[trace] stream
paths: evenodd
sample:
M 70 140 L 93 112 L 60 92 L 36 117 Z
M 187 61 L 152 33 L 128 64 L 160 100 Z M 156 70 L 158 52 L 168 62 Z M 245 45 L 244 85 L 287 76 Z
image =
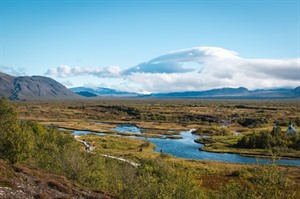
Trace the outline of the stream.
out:
M 271 163 L 272 160 L 265 158 L 259 158 L 247 157 L 236 154 L 228 153 L 219 153 L 209 152 L 198 150 L 202 147 L 205 145 L 193 141 L 200 137 L 200 136 L 191 133 L 193 130 L 179 132 L 182 139 L 173 139 L 163 138 L 165 139 L 157 138 L 147 138 L 133 135 L 125 137 L 130 137 L 138 139 L 147 140 L 151 142 L 156 145 L 155 151 L 159 152 L 161 151 L 169 154 L 176 157 L 183 158 L 201 160 L 211 160 L 225 162 L 229 162 L 247 164 L 254 164 L 258 163 L 263 164 Z M 134 125 L 126 124 L 122 124 L 124 125 L 119 125 L 115 128 L 111 129 L 120 133 L 137 134 L 143 134 L 141 129 Z M 292 165 L 300 166 L 300 160 L 295 160 L 281 159 L 276 161 L 277 164 Z M 82 131 L 74 130 L 73 135 L 88 134 L 107 135 L 104 133 L 97 133 L 89 131 Z

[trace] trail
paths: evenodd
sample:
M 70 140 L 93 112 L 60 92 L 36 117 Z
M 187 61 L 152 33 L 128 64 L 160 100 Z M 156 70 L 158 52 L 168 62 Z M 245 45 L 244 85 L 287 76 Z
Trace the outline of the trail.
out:
M 109 155 L 105 154 L 101 154 L 101 156 L 109 158 L 114 159 L 128 163 L 135 167 L 141 166 L 140 165 L 140 164 L 133 162 L 127 159 L 122 158 Z M 77 141 L 83 144 L 84 144 L 85 148 L 86 146 L 86 151 L 89 153 L 96 148 L 95 146 L 91 146 L 88 142 L 84 140 L 80 140 L 79 137 L 81 137 L 76 135 L 74 136 Z
M 141 165 L 139 164 L 126 159 L 113 156 L 104 154 L 100 154 L 103 156 L 108 158 L 115 159 L 125 162 L 126 162 L 130 164 L 135 167 L 137 167 Z

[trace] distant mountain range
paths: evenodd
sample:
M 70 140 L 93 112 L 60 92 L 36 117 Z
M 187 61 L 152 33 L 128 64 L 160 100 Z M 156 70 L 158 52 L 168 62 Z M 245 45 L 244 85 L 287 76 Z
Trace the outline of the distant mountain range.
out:
M 82 97 L 71 91 L 61 84 L 54 80 L 50 78 L 42 76 L 21 76 L 17 77 L 5 74 L 0 72 L 0 96 L 4 96 L 12 100 L 21 100 L 44 99 L 72 99 L 80 98 Z
M 130 92 L 118 91 L 113 89 L 103 88 L 98 88 L 94 89 L 90 88 L 82 87 L 71 88 L 72 91 L 77 93 L 86 97 L 103 96 L 129 97 L 150 98 L 212 98 L 245 99 L 268 99 L 291 98 L 296 98 L 300 97 L 300 86 L 294 89 L 283 88 L 275 89 L 257 90 L 251 91 L 244 87 L 234 88 L 223 88 L 215 89 L 204 91 L 195 91 L 177 92 L 163 93 L 141 94 Z
M 75 88 L 70 88 L 70 90 L 80 95 L 87 97 L 104 96 L 121 96 L 126 97 L 124 96 L 130 97 L 134 97 L 138 96 L 138 93 L 131 92 L 119 91 L 114 89 L 106 88 L 99 87 L 94 89 L 93 88 L 81 87 L 73 87 Z
M 282 88 L 278 89 L 264 89 L 251 91 L 244 87 L 234 88 L 223 88 L 215 89 L 204 91 L 191 91 L 183 92 L 161 93 L 157 93 L 146 95 L 140 95 L 140 97 L 166 98 L 226 98 L 231 99 L 229 98 L 236 99 L 270 99 L 293 98 L 299 98 L 300 96 L 300 86 L 293 89 Z
M 21 100 L 44 99 L 85 99 L 81 96 L 88 97 L 97 97 L 101 96 L 116 97 L 125 97 L 148 98 L 195 98 L 206 99 L 204 98 L 225 99 L 277 99 L 300 98 L 300 86 L 293 89 L 284 88 L 276 89 L 263 89 L 251 91 L 244 87 L 234 88 L 221 88 L 204 91 L 191 91 L 181 92 L 159 93 L 154 93 L 146 95 L 132 92 L 119 91 L 114 89 L 100 87 L 95 89 L 84 87 L 79 87 L 68 89 L 64 86 L 56 81 L 50 78 L 42 76 L 22 76 L 16 77 L 0 72 L 0 96 L 4 96 L 12 100 Z

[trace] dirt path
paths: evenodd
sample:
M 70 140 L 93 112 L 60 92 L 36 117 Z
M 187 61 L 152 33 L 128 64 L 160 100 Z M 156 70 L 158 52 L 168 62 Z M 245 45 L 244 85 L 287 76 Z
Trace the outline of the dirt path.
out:
M 105 154 L 100 154 L 104 157 L 105 157 L 109 158 L 114 159 L 128 163 L 135 167 L 137 167 L 141 165 L 139 164 L 126 159 L 122 158 L 109 155 Z M 85 147 L 87 152 L 89 152 L 89 153 L 96 148 L 95 146 L 91 146 L 89 142 L 88 144 L 88 142 L 84 140 L 80 140 L 79 137 L 81 136 L 74 136 L 77 141 L 83 144 L 84 144 Z

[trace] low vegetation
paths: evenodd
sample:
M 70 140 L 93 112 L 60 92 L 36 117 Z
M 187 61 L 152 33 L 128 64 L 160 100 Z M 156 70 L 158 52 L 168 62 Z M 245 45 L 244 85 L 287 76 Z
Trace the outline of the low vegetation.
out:
M 300 159 L 300 133 L 292 133 L 288 134 L 279 127 L 277 127 L 272 130 L 273 131 L 263 130 L 257 133 L 255 131 L 240 135 L 229 135 L 225 136 L 221 133 L 217 133 L 203 134 L 208 136 L 200 138 L 194 141 L 205 144 L 206 145 L 200 149 L 202 150 L 214 152 L 223 152 L 240 154 L 248 156 L 264 157 L 269 156 L 273 156 Z M 202 132 L 198 130 L 194 133 Z M 219 132 L 225 132 L 223 130 Z
M 262 131 L 258 133 L 253 132 L 253 133 L 244 136 L 238 141 L 237 146 L 243 148 L 261 148 L 266 149 L 277 148 L 281 147 L 282 148 L 300 150 L 300 134 L 296 133 L 287 134 L 287 133 L 282 131 L 280 127 L 275 127 L 271 132 L 267 131 Z
M 246 165 L 199 161 L 178 159 L 163 153 L 162 154 L 153 152 L 153 145 L 147 141 L 121 137 L 88 135 L 81 137 L 96 145 L 96 149 L 91 153 L 87 153 L 79 142 L 67 131 L 60 131 L 50 123 L 65 121 L 70 117 L 70 123 L 76 124 L 80 127 L 86 124 L 95 124 L 95 120 L 88 119 L 94 114 L 98 118 L 106 118 L 113 117 L 110 112 L 102 112 L 104 107 L 91 106 L 82 104 L 80 109 L 77 105 L 69 105 L 71 108 L 61 108 L 61 111 L 56 112 L 52 103 L 44 107 L 39 107 L 35 104 L 36 109 L 32 109 L 32 104 L 25 108 L 23 104 L 16 104 L 18 112 L 22 114 L 22 121 L 18 119 L 14 106 L 5 99 L 0 99 L 0 158 L 8 162 L 13 166 L 20 165 L 38 170 L 41 176 L 43 171 L 62 176 L 92 190 L 101 190 L 116 198 L 199 198 L 283 198 L 295 198 L 299 192 L 300 169 L 296 167 L 287 167 L 272 165 Z M 152 115 L 156 116 L 157 128 L 166 129 L 171 126 L 175 129 L 197 127 L 193 119 L 184 118 L 178 114 L 180 109 L 188 104 L 179 104 L 160 113 L 161 109 L 153 111 L 153 108 L 159 105 L 152 106 L 145 110 L 152 109 L 152 113 L 147 115 L 142 107 L 149 106 L 145 102 L 133 109 L 119 108 L 112 107 L 109 111 L 115 111 L 116 116 L 123 122 L 130 119 L 134 121 L 141 120 L 137 115 L 146 114 L 149 122 L 140 121 L 140 125 L 146 126 L 154 123 Z M 134 167 L 128 163 L 105 157 L 102 154 L 120 156 L 139 163 L 139 167 Z M 51 186 L 66 192 L 73 191 L 67 186 L 60 186 L 59 181 L 55 180 L 47 182 Z M 35 118 L 41 122 L 50 121 L 46 126 L 34 122 Z M 158 123 L 163 120 L 169 121 L 167 128 Z M 208 121 L 201 121 L 206 127 L 213 124 Z M 9 185 L 0 182 L 0 187 L 6 187 Z M 216 178 L 221 183 L 217 185 L 213 183 Z M 0 180 L 6 173 L 0 172 Z M 172 106 L 166 102 L 162 107 Z M 104 103 L 105 109 L 111 106 Z M 220 137 L 227 137 L 227 135 L 220 135 Z M 179 124 L 172 123 L 176 120 Z M 197 108 L 201 108 L 198 103 Z M 99 198 L 104 196 L 99 194 Z

